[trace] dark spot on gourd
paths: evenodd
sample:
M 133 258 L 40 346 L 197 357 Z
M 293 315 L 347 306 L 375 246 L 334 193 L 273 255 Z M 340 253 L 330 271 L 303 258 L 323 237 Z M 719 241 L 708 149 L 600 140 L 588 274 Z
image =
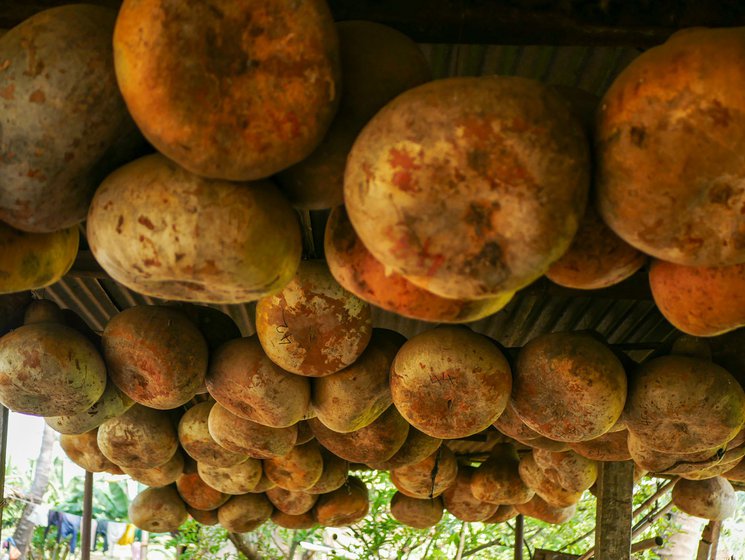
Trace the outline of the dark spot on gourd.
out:
M 644 143 L 646 135 L 645 128 L 641 127 L 632 126 L 630 130 L 630 139 L 633 144 L 638 147 L 642 147 Z

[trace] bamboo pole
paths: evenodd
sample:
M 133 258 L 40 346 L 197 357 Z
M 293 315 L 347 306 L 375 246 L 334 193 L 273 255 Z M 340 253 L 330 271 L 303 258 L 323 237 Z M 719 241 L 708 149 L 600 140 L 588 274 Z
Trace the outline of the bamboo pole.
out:
M 515 532 L 514 556 L 514 560 L 523 560 L 524 535 L 524 518 L 522 514 L 519 514 L 516 519 Z
M 84 490 L 83 512 L 81 534 L 81 560 L 90 560 L 91 546 L 92 510 L 93 488 L 93 472 L 86 471 L 85 475 Z

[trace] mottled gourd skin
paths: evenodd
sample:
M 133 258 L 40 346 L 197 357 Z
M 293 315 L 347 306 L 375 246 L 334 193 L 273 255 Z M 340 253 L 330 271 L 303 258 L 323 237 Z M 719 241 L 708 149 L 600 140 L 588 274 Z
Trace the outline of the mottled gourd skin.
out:
M 194 508 L 207 511 L 216 509 L 225 503 L 230 497 L 230 496 L 215 489 L 203 481 L 198 472 L 188 473 L 184 472 L 177 478 L 176 482 L 177 490 L 186 504 Z
M 160 488 L 148 488 L 139 493 L 129 505 L 129 518 L 134 525 L 142 530 L 157 533 L 163 533 L 177 530 L 188 519 L 188 515 L 185 504 L 174 487 L 168 486 Z
M 745 424 L 745 391 L 728 371 L 708 361 L 692 357 L 671 355 L 654 359 L 640 366 L 631 379 L 629 394 L 624 413 L 629 433 L 640 440 L 641 444 L 647 449 L 672 453 L 692 453 L 717 448 L 733 439 L 742 429 Z
M 111 380 L 107 380 L 106 388 L 100 398 L 89 408 L 83 412 L 73 415 L 46 417 L 45 422 L 56 431 L 62 434 L 81 434 L 96 428 L 105 421 L 120 415 L 133 406 L 134 401 L 121 391 Z
M 422 499 L 437 497 L 453 485 L 456 479 L 459 468 L 455 455 L 447 446 L 443 446 L 419 462 L 396 468 L 391 470 L 391 481 L 400 492 L 410 497 Z
M 745 83 L 745 27 L 721 29 L 693 29 L 675 34 L 664 44 L 645 51 L 620 74 L 604 96 L 599 110 L 596 141 L 598 204 L 603 219 L 620 237 L 641 251 L 663 260 L 689 266 L 723 266 L 745 262 L 745 222 L 742 218 L 745 196 L 742 184 L 745 174 L 745 164 L 740 155 L 745 147 L 745 100 L 740 93 Z
M 38 13 L 0 37 L 0 106 L 3 116 L 2 140 L 0 144 L 0 219 L 16 228 L 31 232 L 51 232 L 72 226 L 83 220 L 94 191 L 105 175 L 141 151 L 143 141 L 128 113 L 116 84 L 111 43 L 116 11 L 93 5 L 76 4 L 54 8 Z
M 307 158 L 283 171 L 277 177 L 278 182 L 295 207 L 306 209 L 332 208 L 343 203 L 343 181 L 346 159 L 357 135 L 379 109 L 401 92 L 432 79 L 429 65 L 418 44 L 395 29 L 371 21 L 343 21 L 335 24 L 339 35 L 342 79 L 343 83 L 339 109 L 320 145 Z
M 210 401 L 204 401 L 193 406 L 183 414 L 178 425 L 179 442 L 186 453 L 200 464 L 216 467 L 229 467 L 246 461 L 248 457 L 244 454 L 231 452 L 219 445 L 209 433 L 208 420 L 211 410 L 215 403 Z
M 338 433 L 326 427 L 316 418 L 310 419 L 308 422 L 316 438 L 321 445 L 336 455 L 353 463 L 370 463 L 386 461 L 392 457 L 403 445 L 408 435 L 409 425 L 397 410 L 395 406 L 391 406 L 374 421 L 361 429 L 347 433 Z
M 524 504 L 519 504 L 514 507 L 519 513 L 551 524 L 561 524 L 570 520 L 576 512 L 576 504 L 566 507 L 558 507 L 552 506 L 545 502 L 541 497 L 536 494 L 530 501 Z
M 491 298 L 520 289 L 542 275 L 568 249 L 586 205 L 589 183 L 589 153 L 586 135 L 564 99 L 538 82 L 521 78 L 490 76 L 474 78 L 452 78 L 430 82 L 401 94 L 377 113 L 358 137 L 350 153 L 345 174 L 345 204 L 354 229 L 375 258 L 416 285 L 443 297 L 468 299 Z
M 313 528 L 317 523 L 313 514 L 312 510 L 300 515 L 290 515 L 275 509 L 271 516 L 272 522 L 277 525 L 286 529 L 295 530 L 300 530 Z
M 234 496 L 230 499 L 218 509 L 218 519 L 221 526 L 231 532 L 235 532 L 242 533 L 254 530 L 266 521 L 271 515 L 274 507 L 264 494 L 245 494 L 238 496 Z
M 238 495 L 253 491 L 257 486 L 262 476 L 262 464 L 260 460 L 250 458 L 240 463 L 227 467 L 214 467 L 201 462 L 197 464 L 198 473 L 204 482 L 213 488 L 226 494 Z
M 320 496 L 313 509 L 314 515 L 318 523 L 327 527 L 343 527 L 351 525 L 363 519 L 369 511 L 369 493 L 367 488 L 361 480 L 355 477 L 350 477 L 344 486 L 332 492 Z
M 308 415 L 311 398 L 310 379 L 286 371 L 270 360 L 264 352 L 257 336 L 231 340 L 223 345 L 212 355 L 206 382 L 207 389 L 215 400 L 233 414 L 269 427 L 280 428 L 293 426 Z
M 436 525 L 442 517 L 444 509 L 441 498 L 427 499 L 419 499 L 406 496 L 400 492 L 396 492 L 391 499 L 390 510 L 391 516 L 400 523 L 416 529 L 425 529 Z
M 582 442 L 571 443 L 570 446 L 573 451 L 586 458 L 597 461 L 624 461 L 632 459 L 628 449 L 628 430 L 621 430 L 616 432 L 612 431 L 593 439 Z
M 442 495 L 443 503 L 448 512 L 458 519 L 468 522 L 477 522 L 484 521 L 492 516 L 496 512 L 498 505 L 484 502 L 475 497 L 471 491 L 471 484 L 473 475 L 475 471 L 473 467 L 465 465 L 461 465 L 454 483 Z
M 336 373 L 312 380 L 312 405 L 317 419 L 327 427 L 337 432 L 346 433 L 360 429 L 370 424 L 392 404 L 389 377 L 390 368 L 397 351 L 406 340 L 403 335 L 386 329 L 373 329 L 372 337 L 368 346 L 356 362 Z
M 13 411 L 39 416 L 51 416 L 74 415 L 88 410 L 103 394 L 106 386 L 106 368 L 103 359 L 94 346 L 86 337 L 70 327 L 52 322 L 24 325 L 0 338 L 0 402 Z
M 296 446 L 287 454 L 281 457 L 265 459 L 263 463 L 263 470 L 265 475 L 280 488 L 291 491 L 303 491 L 310 488 L 317 483 L 323 473 L 323 459 L 318 441 L 312 440 L 310 442 Z
M 720 477 L 715 477 L 710 479 L 698 481 L 680 480 L 676 482 L 672 492 L 672 501 L 674 505 L 689 515 L 701 518 L 720 521 L 732 516 L 735 512 L 737 502 L 734 489 L 727 479 Z
M 0 222 L 0 294 L 39 289 L 55 283 L 69 271 L 78 253 L 79 233 L 77 226 L 49 233 L 33 233 L 23 232 Z
M 668 321 L 681 331 L 696 336 L 708 337 L 723 334 L 745 325 L 745 264 L 716 267 L 686 266 L 655 260 L 650 268 L 649 279 L 653 297 L 656 305 Z
M 646 255 L 637 250 L 619 237 L 604 223 L 593 206 L 589 204 L 577 232 L 568 250 L 559 260 L 552 264 L 545 276 L 555 283 L 569 288 L 590 290 L 608 287 L 623 281 L 639 270 L 647 261 Z
M 407 341 L 398 352 L 391 368 L 391 392 L 394 403 L 406 420 L 416 428 L 433 437 L 447 439 L 465 437 L 486 429 L 496 420 L 506 407 L 512 386 L 512 376 L 508 362 L 497 346 L 488 338 L 463 327 L 439 327 L 420 334 Z
M 267 491 L 266 496 L 272 503 L 276 509 L 290 515 L 301 515 L 310 511 L 318 499 L 318 495 L 313 495 L 300 491 L 292 491 L 283 489 L 278 487 Z
M 90 248 L 100 265 L 116 280 L 136 292 L 171 300 L 226 304 L 253 301 L 280 289 L 295 276 L 301 254 L 301 236 L 296 214 L 274 185 L 267 181 L 242 184 L 201 178 L 179 167 L 161 155 L 156 154 L 138 159 L 110 174 L 96 192 L 88 214 L 87 231 Z
M 183 405 L 193 398 L 196 392 L 201 386 L 207 371 L 208 353 L 206 341 L 194 324 L 178 308 L 162 306 L 146 305 L 129 308 L 114 316 L 105 327 L 102 338 L 103 349 L 112 381 L 133 400 L 148 407 L 163 410 L 173 409 Z
M 360 298 L 376 306 L 403 316 L 424 321 L 440 323 L 465 323 L 475 321 L 496 313 L 512 300 L 514 292 L 506 292 L 492 298 L 474 300 L 444 298 L 415 285 L 399 274 L 391 270 L 373 256 L 362 242 L 352 226 L 344 207 L 337 207 L 332 210 L 326 225 L 324 247 L 326 260 L 331 272 L 340 285 Z
M 578 442 L 593 439 L 609 431 L 620 418 L 627 395 L 627 378 L 622 364 L 609 347 L 593 336 L 582 333 L 568 332 L 543 335 L 532 340 L 522 348 L 518 356 L 511 402 L 517 414 L 527 426 L 547 438 L 562 442 Z
M 178 448 L 178 437 L 169 415 L 163 411 L 151 409 L 136 403 L 122 415 L 105 422 L 98 428 L 98 444 L 103 454 L 110 460 L 119 466 L 146 469 L 161 466 L 171 459 Z
M 175 0 L 127 0 L 122 5 L 114 32 L 114 59 L 118 83 L 129 110 L 145 136 L 160 152 L 196 174 L 235 181 L 252 180 L 269 176 L 308 156 L 322 139 L 338 107 L 340 88 L 338 39 L 329 9 L 323 0 L 224 1 L 217 3 L 186 3 Z
M 61 447 L 69 459 L 74 463 L 89 472 L 115 472 L 119 469 L 115 464 L 108 460 L 101 452 L 97 443 L 97 429 L 80 434 L 62 434 L 59 441 Z
M 336 282 L 323 261 L 303 261 L 294 277 L 281 291 L 258 300 L 256 311 L 256 331 L 262 346 L 268 357 L 282 368 L 295 374 L 313 377 L 320 377 L 332 374 L 350 365 L 362 354 L 370 339 L 372 329 L 370 305 L 348 292 Z
M 169 461 L 160 466 L 146 469 L 136 468 L 122 467 L 123 472 L 135 480 L 147 486 L 154 487 L 160 487 L 167 486 L 175 482 L 184 470 L 184 457 L 181 451 L 177 450 Z

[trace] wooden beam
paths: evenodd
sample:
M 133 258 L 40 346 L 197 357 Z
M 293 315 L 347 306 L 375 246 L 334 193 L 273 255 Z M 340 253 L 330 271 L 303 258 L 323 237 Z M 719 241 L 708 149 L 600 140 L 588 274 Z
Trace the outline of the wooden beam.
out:
M 516 45 L 620 45 L 646 47 L 664 42 L 676 29 L 698 26 L 716 27 L 745 25 L 745 4 L 736 0 L 705 2 L 697 0 L 600 0 L 577 2 L 539 2 L 529 0 L 328 0 L 331 10 L 336 20 L 371 20 L 394 27 L 421 43 L 462 43 Z M 9 28 L 43 9 L 68 3 L 70 0 L 17 0 L 0 2 L 0 27 Z M 86 0 L 90 3 L 118 8 L 121 0 Z
M 524 518 L 522 514 L 519 514 L 516 519 L 515 528 L 514 558 L 514 560 L 523 560 L 524 536 Z
M 721 521 L 711 520 L 704 528 L 702 534 L 697 553 L 696 560 L 716 560 L 711 553 L 713 548 L 715 549 L 715 543 L 718 543 L 721 529 Z
M 83 514 L 81 524 L 81 560 L 90 560 L 91 548 L 92 509 L 93 489 L 93 472 L 86 471 L 85 476 L 83 506 Z M 116 543 L 111 543 L 112 547 Z
M 633 473 L 635 465 L 630 461 L 622 462 L 603 462 L 599 464 L 597 514 L 595 548 L 595 557 L 605 560 L 626 560 L 630 559 L 632 524 Z

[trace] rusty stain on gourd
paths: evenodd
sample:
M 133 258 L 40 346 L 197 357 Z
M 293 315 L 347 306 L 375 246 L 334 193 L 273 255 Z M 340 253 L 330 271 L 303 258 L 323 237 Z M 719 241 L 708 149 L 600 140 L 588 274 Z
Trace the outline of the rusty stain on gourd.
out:
M 362 354 L 370 339 L 372 329 L 369 305 L 344 289 L 338 284 L 323 261 L 303 261 L 296 275 L 281 291 L 259 300 L 256 311 L 256 331 L 262 346 L 268 357 L 285 370 L 301 375 L 316 377 L 332 374 L 351 364 Z

